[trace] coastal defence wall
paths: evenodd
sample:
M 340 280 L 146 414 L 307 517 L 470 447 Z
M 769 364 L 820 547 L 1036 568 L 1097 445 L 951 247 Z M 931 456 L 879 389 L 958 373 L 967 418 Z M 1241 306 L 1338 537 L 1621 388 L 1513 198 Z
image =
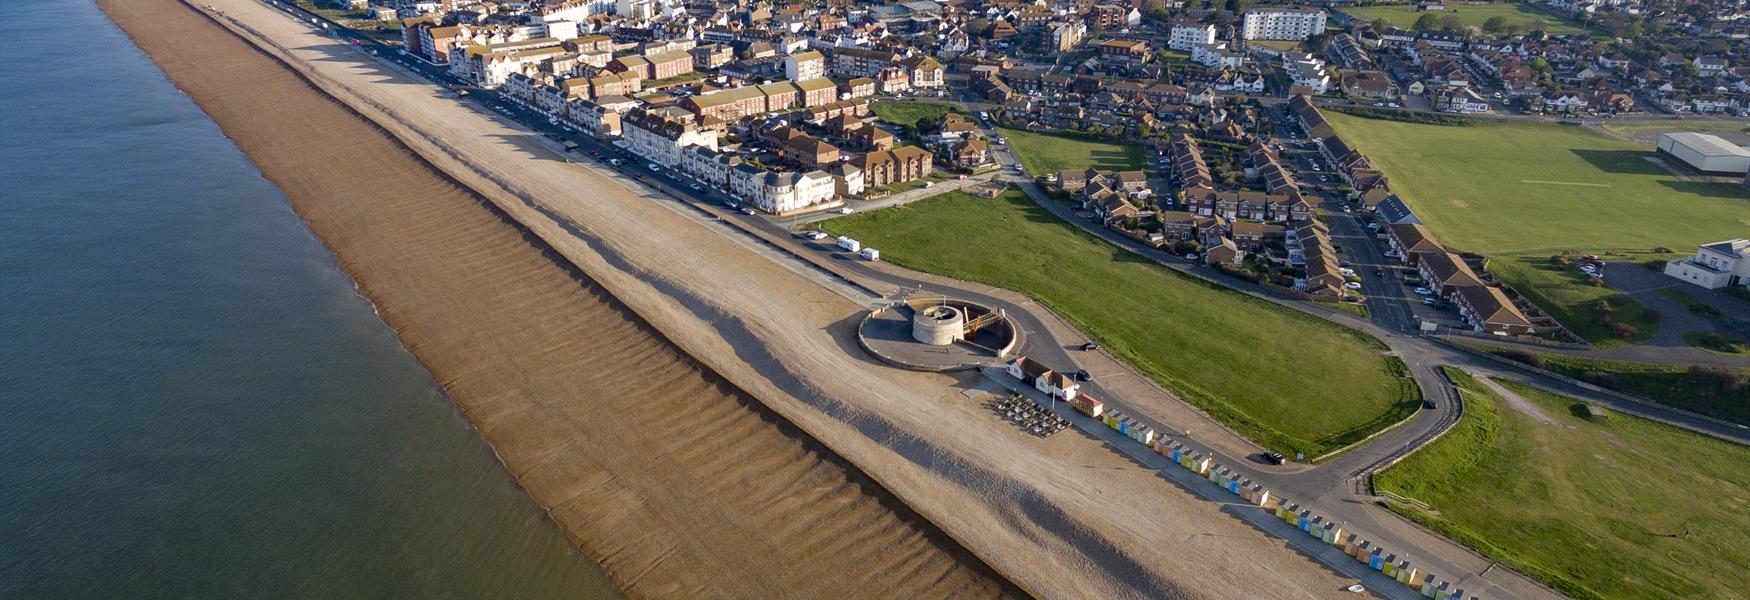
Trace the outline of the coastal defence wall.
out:
M 498 451 L 513 474 L 580 548 L 600 563 L 629 595 L 640 597 L 995 597 L 1021 593 L 857 469 L 692 359 L 518 223 L 411 153 L 387 133 L 305 82 L 297 74 L 175 0 L 102 0 L 98 3 L 285 193 L 388 323 Z

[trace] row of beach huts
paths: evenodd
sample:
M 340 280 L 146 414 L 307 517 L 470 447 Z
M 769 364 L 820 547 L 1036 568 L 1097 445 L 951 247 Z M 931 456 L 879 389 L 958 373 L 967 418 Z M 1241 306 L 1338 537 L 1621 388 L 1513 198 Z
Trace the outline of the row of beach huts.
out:
M 1010 361 L 1004 370 L 1012 377 L 1073 406 L 1076 410 L 1156 452 L 1252 505 L 1267 511 L 1308 535 L 1339 549 L 1358 562 L 1434 600 L 1478 600 L 1449 582 L 1440 580 L 1383 548 L 1344 530 L 1340 525 L 1313 513 L 1311 509 L 1275 496 L 1263 486 L 1215 462 L 1211 456 L 1160 436 L 1149 426 L 1114 409 L 1081 390 L 1073 378 L 1053 371 L 1022 355 Z

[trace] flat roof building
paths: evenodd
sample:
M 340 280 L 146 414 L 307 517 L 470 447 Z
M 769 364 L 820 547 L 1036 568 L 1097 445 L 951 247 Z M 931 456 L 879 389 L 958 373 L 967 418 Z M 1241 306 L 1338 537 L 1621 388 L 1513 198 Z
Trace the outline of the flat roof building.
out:
M 1658 140 L 1658 152 L 1672 157 L 1705 174 L 1741 176 L 1750 171 L 1750 151 L 1715 135 L 1692 132 L 1663 133 Z

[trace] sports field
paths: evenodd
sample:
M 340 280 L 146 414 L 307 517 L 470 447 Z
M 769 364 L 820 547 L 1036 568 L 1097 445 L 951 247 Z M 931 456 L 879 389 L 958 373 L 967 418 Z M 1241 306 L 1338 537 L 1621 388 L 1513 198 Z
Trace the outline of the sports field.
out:
M 1432 14 L 1439 18 L 1448 14 L 1458 15 L 1465 25 L 1481 28 L 1485 21 L 1495 16 L 1502 16 L 1510 22 L 1519 24 L 1523 33 L 1538 29 L 1554 34 L 1587 33 L 1585 28 L 1552 13 L 1518 3 L 1497 3 L 1474 5 L 1447 4 L 1443 11 L 1417 12 L 1414 5 L 1408 4 L 1382 5 L 1343 8 L 1342 11 L 1364 22 L 1371 22 L 1377 19 L 1384 19 L 1391 25 L 1408 29 L 1424 14 Z
M 857 238 L 882 251 L 882 258 L 909 268 L 1021 291 L 1048 306 L 1169 389 L 1259 443 L 1292 456 L 1298 450 L 1314 457 L 1362 438 L 1413 413 L 1419 405 L 1419 389 L 1396 375 L 1402 364 L 1383 356 L 1384 347 L 1374 340 L 1322 320 L 1220 288 L 1141 259 L 1064 222 L 1015 190 L 991 200 L 954 192 L 902 206 L 821 222 L 823 229 Z
M 1369 119 L 1328 111 L 1324 114 L 1343 138 L 1366 154 L 1390 178 L 1391 186 L 1444 243 L 1456 249 L 1490 255 L 1494 271 L 1590 341 L 1605 344 L 1637 341 L 1651 335 L 1658 325 L 1646 323 L 1630 336 L 1598 335 L 1611 329 L 1592 312 L 1597 300 L 1617 296 L 1609 289 L 1576 287 L 1584 281 L 1574 273 L 1538 267 L 1563 249 L 1598 255 L 1614 250 L 1645 253 L 1658 246 L 1686 252 L 1700 243 L 1743 236 L 1750 228 L 1750 193 L 1736 183 L 1690 180 L 1667 171 L 1650 144 L 1621 139 L 1579 127 L 1554 124 L 1483 121 L 1468 127 L 1425 125 Z M 1628 315 L 1639 314 L 1640 306 L 1622 296 Z
M 1750 571 L 1750 449 L 1662 424 L 1612 412 L 1594 415 L 1579 402 L 1508 382 L 1498 383 L 1507 395 L 1458 371 L 1449 370 L 1466 403 L 1463 419 L 1447 435 L 1375 476 L 1375 488 L 1426 503 L 1431 511 L 1396 502 L 1392 507 L 1417 521 L 1577 598 L 1742 598 L 1744 575 Z
M 1085 169 L 1091 167 L 1103 170 L 1142 170 L 1146 164 L 1142 145 L 1109 142 L 1083 137 L 1031 132 L 1021 130 L 1003 129 L 1001 131 L 1030 174 L 1042 175 L 1068 169 Z
M 1342 137 L 1367 155 L 1389 177 L 1392 189 L 1404 198 L 1443 242 L 1463 250 L 1489 254 L 1605 247 L 1645 249 L 1657 246 L 1689 249 L 1699 243 L 1742 236 L 1750 226 L 1750 193 L 1735 183 L 1686 181 L 1660 166 L 1653 146 L 1615 138 L 1578 127 L 1553 124 L 1485 121 L 1465 128 L 1367 119 L 1326 110 L 1325 115 Z

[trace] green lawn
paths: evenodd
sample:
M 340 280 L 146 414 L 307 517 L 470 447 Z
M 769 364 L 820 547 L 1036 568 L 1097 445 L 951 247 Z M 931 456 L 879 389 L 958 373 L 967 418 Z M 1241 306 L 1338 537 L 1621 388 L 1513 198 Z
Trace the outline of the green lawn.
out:
M 1620 139 L 1579 127 L 1536 123 L 1481 122 L 1464 128 L 1367 119 L 1325 110 L 1325 116 L 1344 139 L 1365 153 L 1390 177 L 1392 189 L 1405 199 L 1442 242 L 1457 249 L 1492 256 L 1496 272 L 1590 342 L 1606 346 L 1652 336 L 1655 326 L 1629 337 L 1597 336 L 1610 327 L 1577 309 L 1613 293 L 1603 289 L 1560 288 L 1576 281 L 1574 274 L 1513 267 L 1568 250 L 1584 254 L 1647 251 L 1658 246 L 1684 250 L 1703 242 L 1740 237 L 1750 226 L 1750 194 L 1737 184 L 1681 180 L 1647 159 L 1654 156 L 1652 145 Z M 1631 313 L 1644 309 L 1623 298 Z
M 1003 134 L 1030 174 L 1042 175 L 1068 169 L 1084 169 L 1092 167 L 1104 170 L 1140 170 L 1146 166 L 1143 146 L 1102 141 L 1086 137 L 1030 132 L 1021 130 L 1001 129 Z
M 1386 356 L 1380 342 L 1331 323 L 1220 288 L 1149 262 L 1065 223 L 1018 192 L 1011 191 L 991 200 L 953 192 L 904 206 L 833 219 L 820 224 L 826 231 L 850 236 L 881 250 L 884 259 L 906 267 L 1020 291 L 1047 305 L 1169 389 L 1259 443 L 1290 455 L 1301 450 L 1314 457 L 1352 442 L 1408 416 L 1418 408 L 1421 394 L 1413 383 L 1399 377 L 1403 364 Z
M 951 112 L 959 112 L 959 107 L 940 103 L 913 101 L 878 101 L 871 104 L 870 108 L 881 120 L 896 124 L 907 125 L 914 125 L 921 119 L 928 118 L 933 122 L 938 120 L 945 114 Z
M 1396 510 L 1483 553 L 1543 581 L 1575 598 L 1742 598 L 1744 573 L 1750 572 L 1750 449 L 1665 425 L 1615 413 L 1594 416 L 1574 400 L 1508 382 L 1501 383 L 1551 422 L 1529 416 L 1483 385 L 1460 372 L 1449 370 L 1466 400 L 1464 417 L 1447 435 L 1375 477 L 1376 488 L 1428 503 L 1433 513 L 1394 503 Z
M 1362 21 L 1371 22 L 1376 19 L 1385 19 L 1389 24 L 1404 28 L 1411 28 L 1422 14 L 1434 14 L 1437 18 L 1448 14 L 1458 15 L 1466 25 L 1481 28 L 1484 22 L 1495 16 L 1504 16 L 1509 22 L 1520 24 L 1523 33 L 1540 28 L 1552 34 L 1587 33 L 1587 29 L 1552 13 L 1546 12 L 1520 3 L 1497 3 L 1493 4 L 1471 5 L 1447 4 L 1445 10 L 1428 13 L 1417 12 L 1413 4 L 1380 5 L 1343 8 L 1342 11 Z
M 1663 404 L 1737 423 L 1750 425 L 1750 369 L 1672 366 L 1586 358 L 1557 354 L 1542 354 L 1490 345 L 1472 345 L 1494 354 L 1534 365 L 1565 376 Z

